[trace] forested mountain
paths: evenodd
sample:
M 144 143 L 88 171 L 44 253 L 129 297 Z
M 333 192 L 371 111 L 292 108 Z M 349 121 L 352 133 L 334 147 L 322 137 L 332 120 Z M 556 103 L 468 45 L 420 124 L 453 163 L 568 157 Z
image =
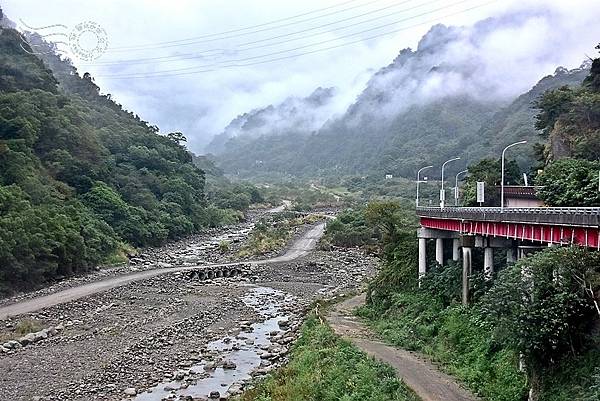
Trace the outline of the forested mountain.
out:
M 477 134 L 479 140 L 467 146 L 464 154 L 478 154 L 480 146 L 493 151 L 483 155 L 494 157 L 498 156 L 497 150 L 510 143 L 526 139 L 534 142 L 538 141 L 540 132 L 535 125 L 535 117 L 538 112 L 537 103 L 541 96 L 547 91 L 563 86 L 578 87 L 589 74 L 591 62 L 584 62 L 580 68 L 569 70 L 561 67 L 557 68 L 554 74 L 543 78 L 530 90 L 517 98 L 513 102 L 496 113 L 481 127 Z M 521 152 L 513 156 L 520 161 L 530 161 L 535 150 L 530 148 L 529 154 Z M 470 157 L 471 161 L 477 159 Z
M 53 55 L 44 55 L 44 61 L 38 58 L 16 30 L 3 28 L 0 32 L 0 292 L 32 285 L 57 277 L 83 271 L 115 256 L 123 247 L 153 245 L 191 233 L 205 226 L 217 224 L 227 217 L 227 213 L 208 204 L 204 193 L 205 173 L 193 164 L 191 155 L 182 144 L 183 136 L 179 133 L 159 136 L 157 127 L 151 126 L 110 99 L 110 95 L 100 95 L 99 90 L 89 75 L 80 76 L 70 64 Z
M 540 111 L 536 118 L 536 126 L 547 140 L 544 147 L 540 147 L 540 157 L 543 170 L 536 178 L 536 183 L 540 188 L 538 195 L 549 206 L 583 206 L 596 207 L 600 206 L 600 194 L 598 190 L 598 171 L 600 171 L 600 58 L 595 58 L 591 66 L 590 73 L 584 80 L 580 87 L 562 87 L 545 93 L 537 102 Z M 600 44 L 596 48 L 600 50 Z
M 219 153 L 223 151 L 228 140 L 235 138 L 238 142 L 250 141 L 262 136 L 294 135 L 301 136 L 306 135 L 321 128 L 323 123 L 335 113 L 335 106 L 332 101 L 335 94 L 335 88 L 319 88 L 305 98 L 295 97 L 289 97 L 276 106 L 271 105 L 245 113 L 237 117 L 226 127 L 222 133 L 213 138 L 207 149 L 210 153 Z
M 215 148 L 218 163 L 230 173 L 253 175 L 274 172 L 296 175 L 342 175 L 382 173 L 411 177 L 419 167 L 428 164 L 437 165 L 454 156 L 461 156 L 463 161 L 453 166 L 458 168 L 487 156 L 497 155 L 507 143 L 515 140 L 528 139 L 532 145 L 537 141 L 537 133 L 534 127 L 534 102 L 545 90 L 567 85 L 579 85 L 587 73 L 589 65 L 569 71 L 559 67 L 553 75 L 545 77 L 525 93 L 514 89 L 512 83 L 502 79 L 493 62 L 475 59 L 478 52 L 461 54 L 455 51 L 458 46 L 480 49 L 486 46 L 488 36 L 499 23 L 510 24 L 519 22 L 486 20 L 469 29 L 436 25 L 421 39 L 416 50 L 404 49 L 392 63 L 374 74 L 364 90 L 341 117 L 328 119 L 318 131 L 305 130 L 298 124 L 285 132 L 262 132 L 258 135 L 229 135 L 229 139 Z M 533 145 L 521 153 L 519 161 L 524 165 L 534 160 Z

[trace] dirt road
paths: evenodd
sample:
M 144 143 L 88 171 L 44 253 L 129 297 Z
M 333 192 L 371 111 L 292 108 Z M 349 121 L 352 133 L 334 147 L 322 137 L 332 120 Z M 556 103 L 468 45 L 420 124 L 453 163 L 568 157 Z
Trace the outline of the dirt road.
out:
M 0 308 L 0 321 L 10 316 L 15 316 L 36 311 L 48 307 L 65 303 L 131 283 L 164 274 L 196 269 L 200 266 L 188 266 L 176 268 L 160 268 L 133 273 L 83 285 L 71 288 L 48 295 L 39 297 L 9 305 Z M 209 265 L 216 267 L 238 265 L 243 263 L 258 264 L 265 264 L 287 262 L 303 257 L 313 250 L 324 231 L 325 223 L 321 223 L 311 229 L 293 243 L 283 255 L 269 259 L 247 262 L 238 262 Z
M 415 353 L 395 348 L 375 340 L 372 332 L 353 315 L 352 311 L 365 302 L 364 294 L 347 300 L 337 305 L 328 316 L 327 320 L 336 333 L 348 339 L 365 352 L 386 363 L 393 367 L 400 378 L 424 401 L 478 401 L 479 399 L 464 389 L 451 377 L 441 372 L 433 365 Z

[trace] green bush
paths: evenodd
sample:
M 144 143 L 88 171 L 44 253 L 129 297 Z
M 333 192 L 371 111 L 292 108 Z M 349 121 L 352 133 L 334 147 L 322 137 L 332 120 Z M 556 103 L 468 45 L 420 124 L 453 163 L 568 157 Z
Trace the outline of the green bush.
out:
M 481 316 L 474 310 L 464 308 L 456 302 L 448 306 L 442 298 L 425 290 L 413 291 L 397 291 L 385 303 L 369 305 L 358 310 L 359 315 L 369 320 L 373 328 L 388 342 L 409 350 L 419 351 L 429 355 L 443 366 L 446 371 L 466 383 L 469 388 L 489 401 L 509 401 L 520 400 L 527 393 L 526 376 L 518 371 L 518 354 L 503 347 L 489 335 L 489 330 L 481 324 Z
M 230 242 L 225 240 L 223 240 L 219 242 L 218 246 L 219 252 L 223 254 L 228 252 L 230 248 Z
M 368 226 L 365 220 L 364 215 L 362 210 L 347 209 L 339 214 L 335 219 L 329 221 L 326 227 L 325 234 L 322 241 L 339 247 L 351 247 L 365 245 L 372 242 L 373 228 Z

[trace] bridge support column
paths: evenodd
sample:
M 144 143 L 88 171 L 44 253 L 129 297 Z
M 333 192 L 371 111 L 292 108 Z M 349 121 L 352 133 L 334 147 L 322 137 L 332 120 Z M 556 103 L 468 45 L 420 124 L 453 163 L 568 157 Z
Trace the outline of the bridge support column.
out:
M 456 239 L 453 239 L 453 253 L 452 260 L 454 261 L 458 261 L 460 256 L 459 254 L 459 250 L 460 242 L 458 238 L 454 238 Z
M 471 273 L 472 265 L 471 266 L 472 260 L 472 251 L 471 247 L 466 247 L 462 246 L 463 258 L 462 284 L 462 301 L 463 305 L 468 305 L 469 299 L 469 288 L 470 286 L 469 281 L 469 277 Z
M 485 247 L 484 250 L 484 273 L 486 280 L 490 280 L 492 277 L 494 272 L 493 257 L 493 248 L 489 247 Z
M 419 245 L 419 267 L 418 265 L 419 285 L 420 283 L 421 277 L 425 275 L 426 273 L 426 241 L 428 241 L 424 238 L 420 238 L 418 239 Z
M 507 264 L 511 264 L 516 262 L 517 258 L 516 253 L 516 249 L 513 247 L 508 247 L 506 251 L 506 258 Z
M 436 241 L 436 259 L 437 263 L 443 266 L 444 262 L 443 247 L 443 238 L 437 238 Z

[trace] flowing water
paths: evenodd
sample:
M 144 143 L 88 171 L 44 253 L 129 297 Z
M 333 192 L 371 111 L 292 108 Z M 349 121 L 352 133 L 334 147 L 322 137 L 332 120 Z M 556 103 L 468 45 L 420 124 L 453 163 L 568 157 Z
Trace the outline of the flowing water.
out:
M 242 299 L 245 305 L 255 310 L 261 317 L 260 321 L 250 325 L 249 329 L 241 332 L 235 338 L 227 337 L 208 343 L 206 354 L 215 357 L 203 361 L 189 369 L 177 371 L 175 376 L 179 376 L 181 380 L 166 381 L 146 392 L 140 394 L 135 399 L 139 401 L 159 401 L 165 399 L 174 400 L 187 397 L 202 398 L 208 398 L 211 392 L 217 391 L 223 396 L 233 385 L 240 385 L 251 378 L 251 373 L 258 368 L 268 366 L 269 362 L 260 357 L 272 346 L 277 345 L 270 341 L 272 337 L 284 331 L 278 326 L 280 322 L 290 319 L 284 313 L 285 308 L 294 302 L 294 298 L 280 291 L 265 287 L 253 287 Z M 225 362 L 229 367 L 223 365 L 214 361 Z

